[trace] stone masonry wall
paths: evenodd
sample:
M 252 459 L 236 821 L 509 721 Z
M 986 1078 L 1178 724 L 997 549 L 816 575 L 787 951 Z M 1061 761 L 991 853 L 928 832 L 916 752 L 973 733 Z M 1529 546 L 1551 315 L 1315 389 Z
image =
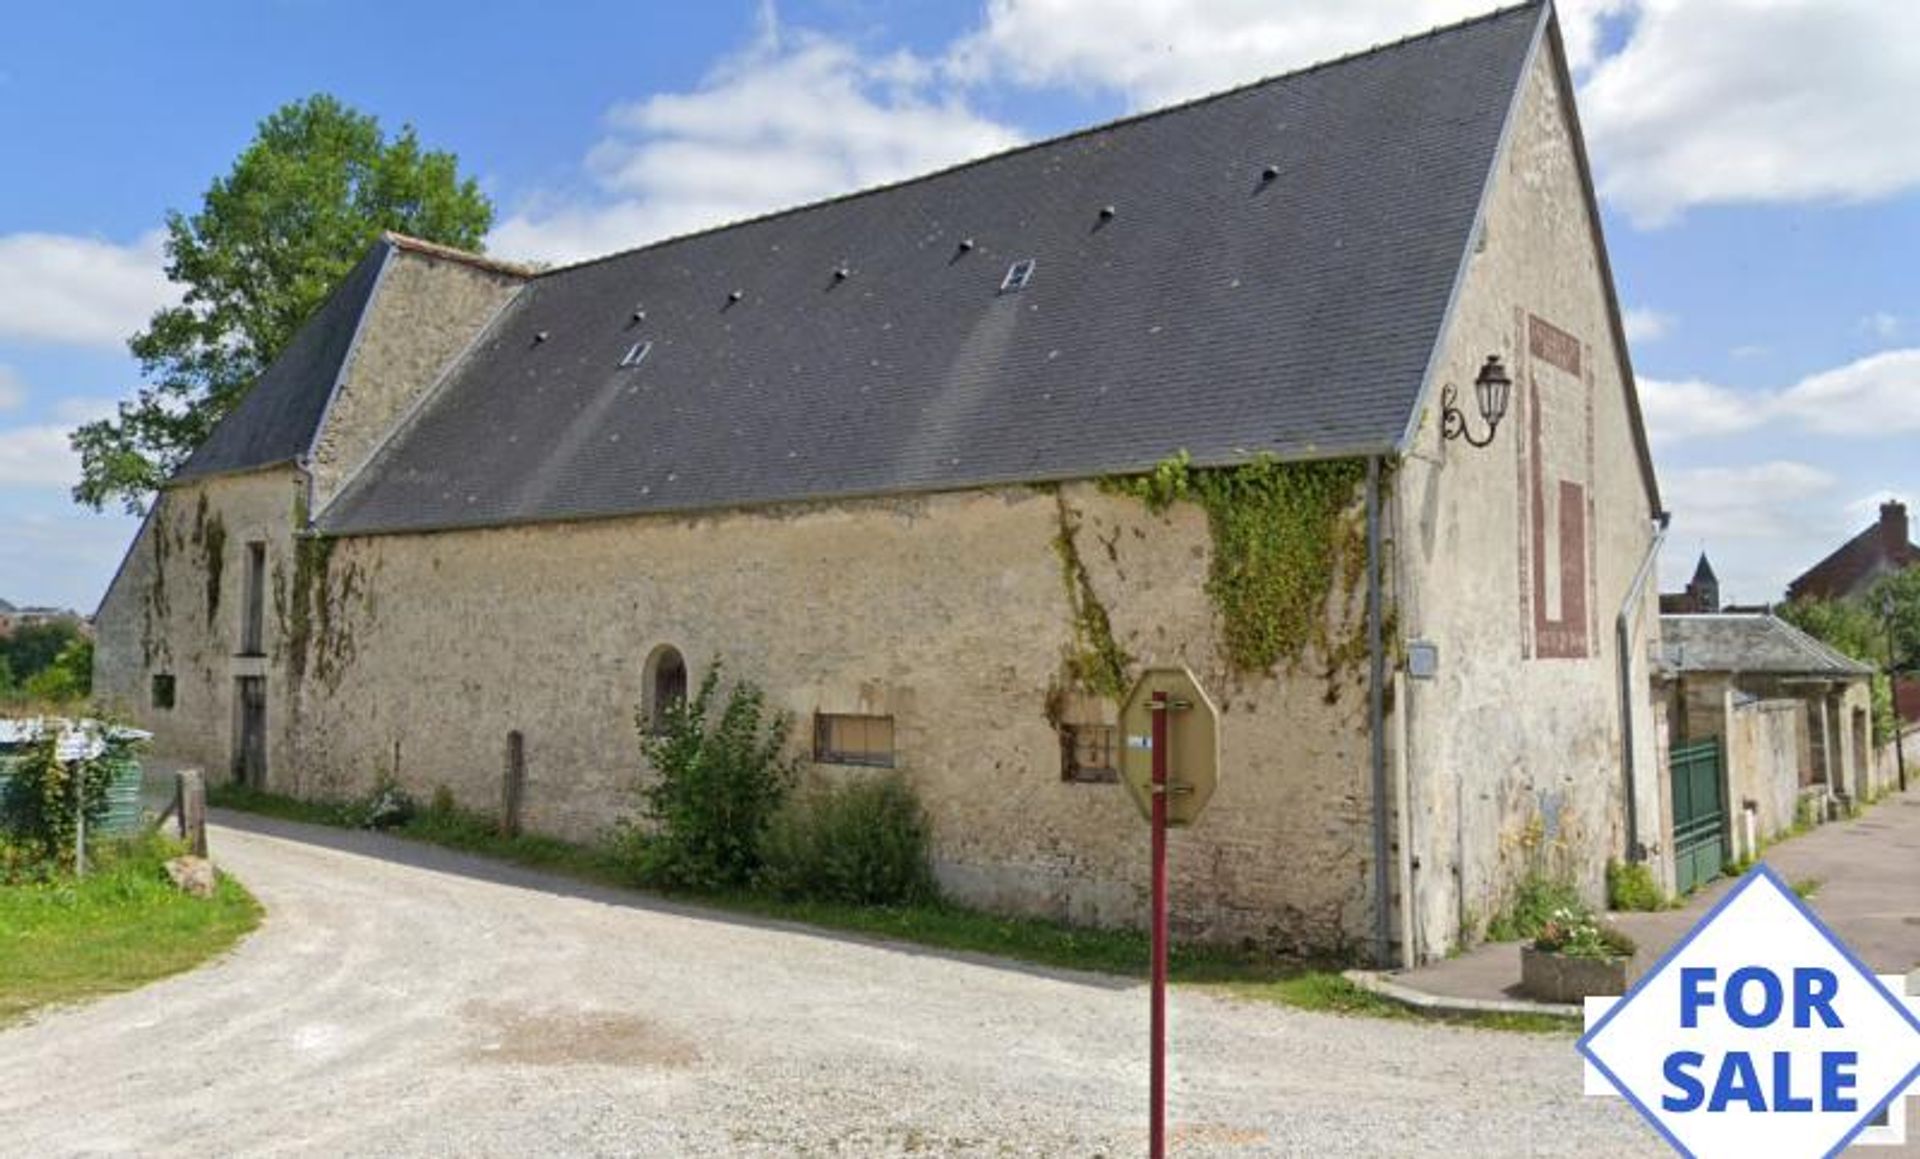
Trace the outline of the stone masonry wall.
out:
M 302 475 L 287 467 L 247 474 L 204 479 L 162 493 L 100 605 L 96 630 L 95 693 L 103 705 L 155 732 L 155 750 L 167 756 L 200 764 L 212 778 L 225 778 L 234 764 L 234 681 L 243 676 L 266 677 L 269 778 L 291 761 L 290 734 L 281 727 L 291 706 L 283 678 L 287 638 L 284 612 L 295 568 L 292 528 L 306 486 Z M 266 544 L 261 657 L 239 656 L 246 601 L 247 543 L 256 541 Z M 155 708 L 151 694 L 154 675 L 171 675 L 176 685 L 173 709 Z
M 514 294 L 523 280 L 500 271 L 398 246 L 389 253 L 369 317 L 365 321 L 312 451 L 313 508 L 322 508 L 363 464 L 419 398 L 423 397 Z
M 1403 890 L 1412 903 L 1401 919 L 1419 959 L 1433 958 L 1482 930 L 1528 871 L 1570 875 L 1593 901 L 1602 900 L 1604 862 L 1624 851 L 1622 743 L 1614 619 L 1651 541 L 1653 512 L 1632 439 L 1623 365 L 1616 357 L 1603 277 L 1564 105 L 1547 44 L 1528 79 L 1506 160 L 1495 176 L 1479 249 L 1470 260 L 1436 382 L 1454 384 L 1475 436 L 1485 434 L 1471 386 L 1486 355 L 1499 354 L 1514 381 L 1509 411 L 1489 448 L 1441 439 L 1438 385 L 1394 486 L 1398 608 L 1402 640 L 1437 644 L 1440 666 L 1433 680 L 1401 680 L 1394 728 L 1407 805 L 1398 822 Z M 1638 613 L 1633 701 L 1641 840 L 1658 850 L 1665 797 L 1646 659 L 1659 629 L 1651 583 Z
M 1102 924 L 1139 924 L 1145 917 L 1147 832 L 1121 785 L 1063 782 L 1058 738 L 1046 715 L 1071 639 L 1071 616 L 1055 546 L 1062 512 L 1053 492 L 1020 489 L 685 518 L 664 517 L 340 541 L 330 564 L 363 577 L 333 623 L 350 660 L 326 678 L 310 674 L 300 687 L 298 790 L 325 795 L 358 791 L 389 772 L 420 794 L 445 784 L 465 806 L 497 808 L 509 730 L 525 734 L 525 824 L 538 831 L 591 839 L 632 809 L 641 769 L 634 729 L 646 658 L 663 643 L 685 655 L 694 684 L 715 660 L 765 686 L 773 702 L 797 715 L 794 744 L 806 748 L 815 711 L 892 714 L 900 767 L 931 813 L 939 877 L 953 894 L 978 905 Z M 1365 936 L 1369 808 L 1363 685 L 1347 679 L 1329 704 L 1327 680 L 1311 660 L 1294 678 L 1238 678 L 1220 656 L 1204 580 L 1211 546 L 1203 515 L 1190 505 L 1153 517 L 1139 503 L 1076 484 L 1060 496 L 1081 519 L 1077 547 L 1121 644 L 1142 664 L 1187 663 L 1223 708 L 1223 782 L 1203 820 L 1171 842 L 1176 915 L 1189 935 L 1331 949 Z M 871 773 L 818 765 L 813 775 L 837 779 Z

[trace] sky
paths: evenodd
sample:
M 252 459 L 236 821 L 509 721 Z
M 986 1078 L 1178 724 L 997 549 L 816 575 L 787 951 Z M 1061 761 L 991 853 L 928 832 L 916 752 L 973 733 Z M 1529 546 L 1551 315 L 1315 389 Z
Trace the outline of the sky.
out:
M 0 1 L 7 33 L 0 41 L 0 598 L 93 610 L 138 525 L 131 516 L 80 509 L 67 496 L 78 470 L 65 433 L 133 393 L 138 374 L 124 341 L 179 292 L 164 279 L 160 230 L 168 210 L 192 212 L 275 107 L 322 90 L 457 155 L 497 205 L 490 251 L 523 260 L 567 261 L 901 177 L 1343 54 L 1486 11 L 1488 0 L 828 0 L 570 3 L 206 0 L 191 5 Z M 1907 0 L 1565 0 L 1560 9 L 1663 496 L 1674 520 L 1661 568 L 1663 587 L 1679 588 L 1706 550 L 1731 602 L 1775 601 L 1788 580 L 1876 518 L 1883 499 L 1920 500 L 1920 5 Z

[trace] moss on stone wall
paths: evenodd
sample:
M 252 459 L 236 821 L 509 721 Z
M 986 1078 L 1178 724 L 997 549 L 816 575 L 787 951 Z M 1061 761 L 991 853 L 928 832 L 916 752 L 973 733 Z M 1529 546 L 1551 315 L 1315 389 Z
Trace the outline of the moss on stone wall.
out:
M 227 533 L 220 511 L 211 510 L 207 495 L 203 492 L 198 499 L 192 542 L 200 550 L 202 570 L 205 578 L 205 605 L 207 625 L 211 628 L 216 624 L 221 600 Z
M 149 519 L 149 539 L 153 560 L 153 568 L 142 605 L 143 622 L 141 640 L 143 664 L 149 669 L 171 665 L 171 654 L 169 625 L 170 605 L 167 577 L 167 565 L 173 549 L 169 527 L 170 508 L 165 494 L 155 498 L 155 504 Z

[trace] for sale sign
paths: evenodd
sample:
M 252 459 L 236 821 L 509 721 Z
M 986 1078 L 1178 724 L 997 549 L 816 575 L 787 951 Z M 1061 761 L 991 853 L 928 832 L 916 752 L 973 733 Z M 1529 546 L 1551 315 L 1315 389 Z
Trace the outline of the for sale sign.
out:
M 1682 1153 L 1701 1157 L 1763 1154 L 1789 1159 L 1834 1155 L 1874 1123 L 1887 1121 L 1889 1106 L 1920 1078 L 1920 1017 L 1852 954 L 1772 871 L 1764 865 L 1741 881 L 1655 968 L 1593 1024 L 1578 1046 L 1591 1065 Z

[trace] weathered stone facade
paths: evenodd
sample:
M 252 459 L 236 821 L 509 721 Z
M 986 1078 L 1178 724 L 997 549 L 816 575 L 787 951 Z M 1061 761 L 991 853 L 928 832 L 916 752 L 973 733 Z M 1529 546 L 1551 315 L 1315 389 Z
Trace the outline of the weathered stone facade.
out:
M 1544 45 L 1522 96 L 1504 164 L 1490 192 L 1479 249 L 1467 267 L 1437 383 L 1456 383 L 1474 424 L 1471 384 L 1484 357 L 1499 353 L 1515 379 L 1510 410 L 1493 445 L 1483 450 L 1441 438 L 1438 390 L 1395 480 L 1396 598 L 1401 639 L 1438 645 L 1439 671 L 1431 681 L 1396 678 L 1391 736 L 1401 751 L 1406 808 L 1398 821 L 1400 896 L 1412 900 L 1402 918 L 1420 958 L 1430 957 L 1484 929 L 1528 871 L 1570 872 L 1594 902 L 1604 897 L 1604 862 L 1625 849 L 1621 705 L 1615 619 L 1654 537 L 1654 503 L 1636 446 L 1628 370 L 1617 354 L 1615 316 L 1574 141 L 1568 96 Z M 1649 584 L 1634 609 L 1643 649 L 1630 657 L 1639 836 L 1659 868 L 1666 798 L 1647 661 L 1658 640 L 1657 594 Z
M 927 806 L 942 885 L 967 903 L 1097 924 L 1141 924 L 1147 908 L 1147 834 L 1122 786 L 1064 779 L 1059 713 L 1111 721 L 1112 706 L 1070 685 L 1075 619 L 1058 543 L 1067 529 L 1089 587 L 1134 666 L 1187 664 L 1222 709 L 1222 782 L 1203 819 L 1172 838 L 1176 923 L 1189 936 L 1316 952 L 1364 949 L 1374 933 L 1375 818 L 1388 829 L 1394 957 L 1425 960 L 1477 935 L 1529 869 L 1569 873 L 1597 900 L 1607 858 L 1625 848 L 1621 675 L 1613 624 L 1653 540 L 1654 500 L 1559 66 L 1547 37 L 1523 91 L 1506 157 L 1489 190 L 1478 251 L 1466 261 L 1421 429 L 1386 473 L 1382 568 L 1389 678 L 1382 731 L 1391 800 L 1375 811 L 1367 660 L 1311 655 L 1268 674 L 1235 671 L 1207 582 L 1213 546 L 1205 512 L 1184 502 L 1159 515 L 1092 482 L 452 531 L 313 539 L 306 530 L 308 488 L 324 504 L 514 292 L 511 277 L 415 255 L 396 262 L 307 462 L 169 489 L 101 608 L 100 690 L 156 729 L 162 747 L 222 772 L 235 766 L 237 679 L 267 678 L 267 787 L 306 796 L 343 796 L 391 776 L 422 796 L 443 785 L 466 807 L 498 808 L 510 732 L 525 741 L 524 826 L 586 840 L 631 812 L 642 770 L 634 731 L 649 659 L 664 644 L 686 657 L 694 682 L 717 660 L 795 715 L 794 746 L 806 749 L 816 712 L 891 716 L 897 766 Z M 1640 839 L 1660 862 L 1665 791 L 1645 656 L 1658 629 L 1651 585 L 1627 612 L 1638 633 L 1628 673 Z M 1487 450 L 1440 438 L 1438 383 L 1470 385 L 1483 357 L 1496 352 L 1515 370 L 1513 409 Z M 236 658 L 246 541 L 264 542 L 270 583 L 264 658 Z M 1344 568 L 1328 607 L 1330 639 L 1349 642 L 1365 626 L 1366 585 Z M 1438 671 L 1416 680 L 1402 662 L 1416 642 L 1437 647 Z M 175 707 L 149 708 L 150 676 L 176 675 Z M 225 527 L 225 562 L 208 554 L 205 525 Z M 815 765 L 818 778 L 870 776 L 855 767 Z

